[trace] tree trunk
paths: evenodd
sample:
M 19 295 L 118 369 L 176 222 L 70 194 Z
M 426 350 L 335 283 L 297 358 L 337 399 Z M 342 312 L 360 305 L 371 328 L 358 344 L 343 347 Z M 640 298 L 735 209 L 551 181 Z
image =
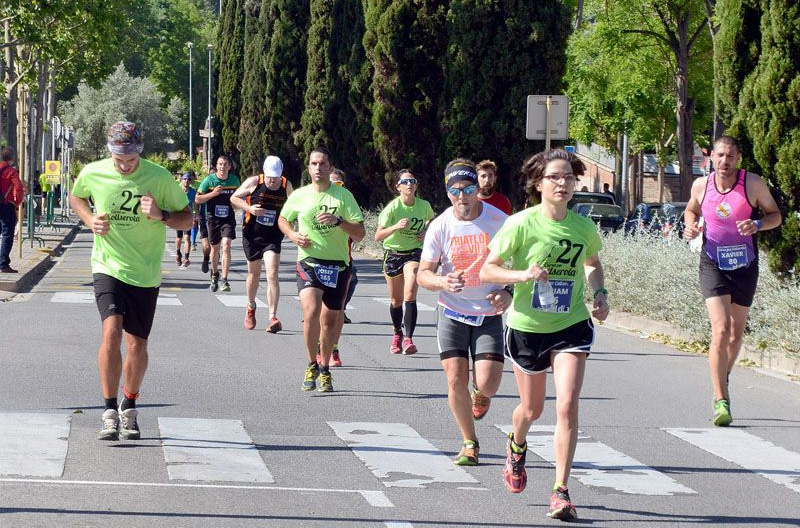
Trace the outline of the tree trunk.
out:
M 680 200 L 687 200 L 693 180 L 692 161 L 693 150 L 692 130 L 694 101 L 688 95 L 689 40 L 688 29 L 690 17 L 687 13 L 678 20 L 675 34 L 678 41 L 677 47 L 674 51 L 676 56 L 676 94 L 677 102 L 676 115 L 677 127 L 676 127 L 678 159 L 680 168 Z
M 9 89 L 13 81 L 14 67 L 14 54 L 12 46 L 5 49 L 5 77 L 3 80 L 6 86 L 6 115 L 5 124 L 6 128 L 5 135 L 7 141 L 7 145 L 11 147 L 19 153 L 17 137 L 18 122 L 17 115 L 17 89 Z M 10 29 L 10 21 L 6 20 L 4 30 L 4 38 L 6 42 L 10 42 L 11 38 Z

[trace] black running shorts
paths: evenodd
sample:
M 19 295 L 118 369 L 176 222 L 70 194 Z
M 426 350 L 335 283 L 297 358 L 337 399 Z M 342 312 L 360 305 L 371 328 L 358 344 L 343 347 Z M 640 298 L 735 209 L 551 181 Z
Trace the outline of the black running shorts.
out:
M 281 246 L 284 236 L 282 232 L 276 231 L 267 235 L 258 236 L 254 237 L 250 237 L 243 233 L 242 238 L 242 243 L 247 262 L 262 260 L 265 252 L 270 251 L 280 254 L 281 250 Z
M 414 262 L 419 263 L 421 258 L 422 248 L 404 252 L 397 252 L 389 250 L 386 250 L 384 254 L 383 267 L 383 273 L 389 277 L 396 277 L 403 274 L 403 267 L 408 262 Z
M 437 343 L 439 348 L 441 360 L 457 357 L 467 359 L 471 357 L 473 361 L 488 360 L 503 362 L 503 327 L 502 316 L 484 316 L 481 326 L 475 326 L 459 321 L 454 320 L 444 315 L 441 305 L 438 311 L 437 334 Z
M 351 268 L 343 262 L 308 258 L 297 262 L 296 266 L 297 284 L 298 292 L 309 287 L 323 290 L 322 300 L 324 305 L 330 310 L 344 310 L 346 297 L 348 292 L 351 272 Z M 336 282 L 334 286 L 329 274 L 324 274 L 323 270 L 337 269 Z
M 231 240 L 236 240 L 236 223 L 235 216 L 230 216 L 232 217 L 221 219 L 217 219 L 214 217 L 210 217 L 206 219 L 209 243 L 212 245 L 216 245 L 221 242 L 222 238 L 228 238 Z
M 148 339 L 153 323 L 159 291 L 159 287 L 145 288 L 130 285 L 106 274 L 96 273 L 93 276 L 96 303 L 101 317 L 101 322 L 111 315 L 121 315 L 123 320 L 123 331 L 143 339 Z
M 507 328 L 505 337 L 506 345 L 505 354 L 517 368 L 528 374 L 534 374 L 544 372 L 551 366 L 551 356 L 553 352 L 562 352 L 585 353 L 589 356 L 589 351 L 594 341 L 594 327 L 591 319 L 587 319 L 557 332 L 551 333 L 533 333 Z
M 700 286 L 704 299 L 721 296 L 730 295 L 732 303 L 745 307 L 751 307 L 757 285 L 759 273 L 758 259 L 754 260 L 749 266 L 730 271 L 719 270 L 717 264 L 702 250 L 700 259 L 699 272 Z

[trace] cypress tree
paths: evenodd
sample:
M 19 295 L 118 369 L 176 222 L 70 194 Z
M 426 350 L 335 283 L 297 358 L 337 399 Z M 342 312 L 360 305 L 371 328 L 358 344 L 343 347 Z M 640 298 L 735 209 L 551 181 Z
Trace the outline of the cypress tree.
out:
M 446 60 L 447 84 L 443 122 L 445 138 L 442 159 L 460 156 L 469 157 L 477 161 L 488 157 L 496 162 L 501 176 L 515 174 L 523 158 L 544 145 L 533 146 L 525 137 L 526 113 L 526 97 L 530 94 L 563 94 L 562 79 L 565 73 L 567 39 L 570 33 L 570 8 L 559 0 L 523 1 L 452 0 L 447 22 L 449 41 Z M 501 190 L 508 192 L 509 178 L 500 177 Z
M 373 95 L 372 116 L 373 138 L 375 150 L 382 163 L 387 177 L 398 168 L 409 167 L 421 181 L 420 192 L 430 197 L 443 196 L 439 178 L 434 176 L 439 173 L 442 167 L 437 167 L 437 152 L 441 138 L 438 115 L 443 83 L 442 61 L 446 44 L 446 10 L 449 2 L 445 0 L 367 0 L 365 14 L 366 28 L 364 46 L 373 69 L 372 90 Z
M 271 23 L 268 16 L 271 0 L 247 0 L 245 26 L 244 65 L 244 79 L 242 87 L 242 107 L 239 134 L 239 146 L 241 153 L 241 167 L 240 172 L 242 177 L 259 172 L 267 150 L 262 131 L 266 121 L 268 109 L 265 96 L 266 84 L 266 72 L 263 58 L 266 53 Z
M 335 66 L 331 60 L 331 37 L 333 29 L 333 12 L 335 0 L 310 0 L 310 24 L 308 32 L 307 55 L 306 86 L 304 97 L 304 107 L 301 119 L 302 150 L 307 153 L 316 145 L 325 145 L 330 148 L 331 144 L 329 112 L 333 103 L 333 79 Z
M 299 184 L 304 165 L 304 154 L 301 149 L 301 117 L 303 112 L 306 72 L 306 47 L 309 18 L 309 0 L 272 0 L 269 15 L 273 23 L 268 52 L 264 60 L 266 73 L 266 104 L 269 109 L 263 132 L 265 144 L 269 146 L 269 153 L 281 157 L 284 163 L 284 172 L 295 185 Z
M 247 0 L 230 0 L 225 3 L 224 11 L 220 19 L 217 42 L 219 47 L 214 51 L 217 68 L 218 83 L 215 114 L 217 118 L 215 124 L 215 128 L 221 135 L 222 149 L 226 152 L 234 152 L 238 150 L 241 107 L 242 103 L 241 90 L 243 76 L 245 29 L 245 4 Z

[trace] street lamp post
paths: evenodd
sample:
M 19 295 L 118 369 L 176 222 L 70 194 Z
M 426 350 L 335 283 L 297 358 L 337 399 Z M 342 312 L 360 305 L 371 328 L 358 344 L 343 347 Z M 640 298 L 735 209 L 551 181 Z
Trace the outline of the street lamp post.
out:
M 209 168 L 211 167 L 212 157 L 211 135 L 212 125 L 212 116 L 211 97 L 212 89 L 211 85 L 212 71 L 212 44 L 207 44 L 208 58 L 208 105 L 207 128 L 207 143 L 208 147 L 207 160 Z
M 193 43 L 191 42 L 187 42 L 189 57 L 189 95 L 188 99 L 189 103 L 189 122 L 188 153 L 190 161 L 194 161 L 193 140 L 193 131 L 192 108 L 192 55 Z

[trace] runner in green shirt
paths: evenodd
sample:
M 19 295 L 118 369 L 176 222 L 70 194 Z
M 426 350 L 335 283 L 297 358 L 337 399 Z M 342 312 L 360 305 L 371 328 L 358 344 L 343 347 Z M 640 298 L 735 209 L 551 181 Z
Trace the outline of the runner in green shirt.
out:
M 99 370 L 105 407 L 102 417 L 103 428 L 98 438 L 102 440 L 136 439 L 140 437 L 135 402 L 148 365 L 147 343 L 154 316 L 161 277 L 161 262 L 166 240 L 166 227 L 174 229 L 190 229 L 192 220 L 186 195 L 168 171 L 153 163 L 140 158 L 142 147 L 141 133 L 134 123 L 121 121 L 113 124 L 108 131 L 108 146 L 112 157 L 84 166 L 71 190 L 70 203 L 78 216 L 94 235 L 94 246 L 91 258 L 95 295 L 102 322 L 102 339 L 98 355 Z M 117 407 L 117 395 L 123 370 L 123 401 Z M 123 330 L 126 334 L 126 354 L 123 366 L 121 347 Z M 92 212 L 88 198 L 93 200 L 97 212 Z
M 304 317 L 304 336 L 309 361 L 302 389 L 313 390 L 319 377 L 319 392 L 329 392 L 333 390 L 329 366 L 333 345 L 338 342 L 343 320 L 342 313 L 348 289 L 350 273 L 349 237 L 357 242 L 363 239 L 365 232 L 362 213 L 352 194 L 343 187 L 331 184 L 330 177 L 332 163 L 329 151 L 323 147 L 316 147 L 308 156 L 308 167 L 311 183 L 294 191 L 285 202 L 278 220 L 281 231 L 298 247 L 297 284 Z M 321 355 L 321 364 L 317 362 L 317 347 Z M 297 231 L 291 226 L 297 220 Z
M 391 187 L 398 192 L 399 196 L 387 204 L 379 216 L 375 240 L 383 243 L 384 250 L 383 271 L 390 295 L 390 305 L 389 309 L 394 331 L 390 353 L 410 355 L 417 352 L 417 348 L 412 341 L 417 319 L 417 275 L 426 228 L 435 215 L 429 202 L 416 196 L 418 181 L 409 169 L 401 169 L 394 174 Z
M 585 171 L 583 163 L 571 153 L 558 149 L 535 154 L 523 163 L 522 174 L 526 177 L 530 203 L 540 203 L 510 217 L 489 244 L 490 253 L 480 272 L 481 283 L 514 284 L 513 305 L 507 322 L 506 355 L 512 362 L 521 402 L 512 414 L 512 431 L 509 435 L 504 477 L 507 488 L 515 494 L 523 491 L 527 481 L 525 467 L 526 437 L 531 425 L 542 413 L 546 394 L 546 370 L 552 366 L 556 395 L 556 423 L 554 441 L 556 475 L 548 516 L 566 521 L 577 516 L 569 495 L 567 484 L 576 446 L 578 429 L 578 404 L 588 353 L 594 341 L 594 329 L 589 312 L 584 305 L 584 273 L 595 298 L 591 315 L 602 322 L 609 312 L 602 268 L 598 254 L 602 244 L 596 227 L 590 220 L 568 210 L 567 205 L 573 194 L 577 177 Z

